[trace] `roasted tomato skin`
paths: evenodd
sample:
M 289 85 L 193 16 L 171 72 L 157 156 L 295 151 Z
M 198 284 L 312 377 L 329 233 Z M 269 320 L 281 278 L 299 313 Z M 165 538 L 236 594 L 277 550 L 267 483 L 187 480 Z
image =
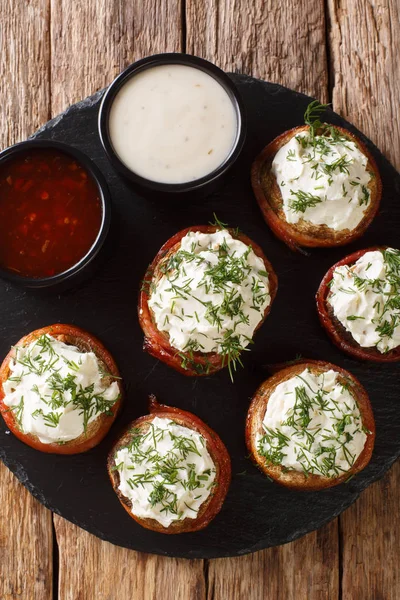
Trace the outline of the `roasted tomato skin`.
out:
M 375 440 L 375 421 L 367 392 L 356 377 L 342 368 L 325 361 L 299 359 L 288 365 L 276 365 L 272 376 L 260 385 L 253 397 L 247 414 L 245 430 L 245 439 L 250 457 L 259 469 L 266 475 L 282 486 L 301 491 L 316 491 L 338 485 L 365 468 L 369 462 L 373 451 Z M 310 474 L 306 476 L 301 472 L 290 470 L 286 471 L 279 465 L 270 465 L 257 453 L 256 436 L 262 427 L 262 423 L 270 395 L 278 384 L 302 372 L 307 367 L 317 373 L 333 369 L 348 382 L 350 382 L 360 410 L 362 421 L 367 433 L 367 439 L 363 450 L 352 468 L 342 475 L 335 478 L 324 477 L 317 474 Z
M 327 229 L 322 234 L 316 230 L 312 232 L 303 231 L 294 224 L 290 224 L 277 213 L 275 203 L 270 200 L 281 200 L 281 194 L 275 178 L 269 182 L 267 190 L 263 180 L 266 173 L 270 172 L 270 166 L 278 150 L 296 135 L 309 129 L 308 125 L 301 125 L 284 132 L 273 140 L 262 150 L 253 163 L 251 173 L 251 180 L 254 194 L 266 222 L 276 237 L 282 241 L 294 251 L 301 252 L 302 248 L 323 247 L 331 247 L 345 245 L 361 237 L 374 219 L 378 212 L 382 193 L 382 183 L 377 165 L 373 157 L 363 142 L 349 131 L 336 125 L 336 129 L 354 141 L 362 153 L 367 157 L 370 168 L 374 175 L 373 194 L 372 203 L 367 215 L 355 229 L 339 235 L 327 235 Z
M 231 482 L 231 462 L 227 449 L 217 434 L 197 416 L 187 411 L 158 403 L 155 397 L 151 395 L 149 399 L 149 406 L 150 414 L 141 417 L 132 422 L 113 447 L 108 458 L 108 473 L 115 492 L 118 496 L 121 503 L 131 518 L 147 529 L 165 534 L 174 534 L 192 532 L 204 529 L 215 517 L 221 510 Z M 162 418 L 168 418 L 183 426 L 196 431 L 202 435 L 206 441 L 208 451 L 216 467 L 216 485 L 213 491 L 200 508 L 198 515 L 195 519 L 186 518 L 182 521 L 176 521 L 166 528 L 154 519 L 138 517 L 132 513 L 124 498 L 118 489 L 119 477 L 115 467 L 114 457 L 117 450 L 130 440 L 130 432 L 133 428 L 137 429 L 144 428 L 153 420 L 155 416 Z
M 54 324 L 36 330 L 21 338 L 6 356 L 0 368 L 0 411 L 7 426 L 14 435 L 24 443 L 41 452 L 68 455 L 82 453 L 87 451 L 99 444 L 108 432 L 120 409 L 123 397 L 123 390 L 119 370 L 112 356 L 104 346 L 95 336 L 76 326 L 65 324 Z M 5 392 L 2 385 L 8 378 L 10 370 L 9 365 L 10 361 L 15 355 L 15 346 L 27 346 L 45 333 L 67 343 L 75 345 L 85 351 L 93 351 L 101 362 L 106 366 L 107 372 L 112 376 L 117 378 L 120 392 L 120 397 L 112 408 L 112 416 L 101 415 L 96 421 L 97 425 L 87 437 L 83 434 L 75 440 L 71 440 L 63 444 L 52 443 L 48 444 L 43 443 L 34 435 L 22 432 L 19 427 L 13 411 L 4 403 Z
M 144 340 L 143 349 L 150 354 L 186 376 L 206 376 L 218 371 L 227 365 L 226 359 L 217 353 L 208 353 L 194 352 L 189 361 L 183 367 L 183 353 L 175 349 L 170 345 L 168 335 L 163 332 L 159 331 L 154 321 L 148 304 L 151 281 L 158 271 L 159 265 L 168 255 L 178 251 L 183 237 L 189 232 L 214 233 L 221 228 L 211 225 L 201 225 L 187 228 L 172 236 L 161 248 L 147 269 L 139 295 L 138 310 L 139 322 L 144 333 Z M 255 254 L 262 259 L 269 275 L 269 280 L 271 301 L 264 313 L 263 318 L 258 325 L 256 330 L 262 325 L 270 310 L 277 291 L 277 278 L 272 266 L 259 246 L 245 235 L 232 229 L 228 229 L 230 234 L 252 248 Z
M 333 278 L 333 274 L 335 269 L 341 266 L 348 266 L 353 264 L 367 252 L 385 250 L 387 246 L 374 246 L 353 253 L 347 256 L 332 266 L 327 272 L 322 280 L 317 292 L 316 297 L 317 310 L 320 321 L 333 343 L 343 351 L 355 358 L 359 360 L 371 361 L 379 363 L 388 363 L 400 361 L 400 346 L 384 354 L 375 348 L 365 348 L 359 345 L 335 316 L 332 309 L 328 304 L 327 300 L 330 292 L 330 283 Z

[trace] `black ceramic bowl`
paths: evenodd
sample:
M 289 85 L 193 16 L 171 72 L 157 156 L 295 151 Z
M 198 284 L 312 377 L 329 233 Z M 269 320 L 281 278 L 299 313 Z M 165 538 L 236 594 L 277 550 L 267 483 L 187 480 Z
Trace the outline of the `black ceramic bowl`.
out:
M 60 142 L 48 140 L 28 140 L 9 147 L 0 153 L 0 168 L 6 162 L 33 149 L 54 149 L 75 159 L 87 172 L 97 186 L 102 209 L 102 217 L 100 227 L 96 239 L 87 253 L 75 265 L 64 271 L 49 277 L 39 278 L 24 277 L 6 269 L 0 267 L 0 278 L 4 279 L 27 288 L 59 288 L 79 282 L 91 273 L 106 239 L 110 227 L 111 213 L 111 201 L 106 181 L 101 172 L 88 156 L 76 148 Z
M 145 194 L 164 194 L 186 197 L 190 194 L 204 196 L 209 194 L 221 184 L 226 174 L 240 155 L 246 136 L 246 116 L 243 102 L 236 86 L 226 73 L 210 62 L 192 55 L 177 53 L 166 53 L 148 57 L 133 63 L 120 74 L 107 89 L 100 106 L 98 123 L 101 142 L 110 161 L 116 170 L 132 182 L 139 191 Z M 203 71 L 214 78 L 226 91 L 232 102 L 236 112 L 238 126 L 235 142 L 230 153 L 219 167 L 204 177 L 188 182 L 176 184 L 158 182 L 141 177 L 132 171 L 122 162 L 113 148 L 109 131 L 109 114 L 114 99 L 119 91 L 128 80 L 142 71 L 153 67 L 168 64 L 178 64 L 194 67 Z

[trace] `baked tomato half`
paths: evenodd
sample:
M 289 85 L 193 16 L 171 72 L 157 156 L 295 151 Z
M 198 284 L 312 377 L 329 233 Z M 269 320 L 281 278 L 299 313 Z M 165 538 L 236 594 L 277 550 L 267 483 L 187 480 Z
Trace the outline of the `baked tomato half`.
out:
M 296 223 L 288 223 L 283 208 L 283 198 L 277 181 L 272 169 L 272 163 L 278 151 L 296 136 L 310 130 L 309 125 L 303 125 L 284 132 L 267 145 L 256 158 L 252 166 L 251 179 L 254 194 L 261 210 L 264 219 L 274 234 L 294 251 L 298 251 L 304 247 L 331 247 L 345 245 L 362 236 L 375 217 L 379 208 L 382 192 L 382 184 L 378 168 L 373 157 L 363 142 L 348 130 L 338 126 L 334 126 L 335 131 L 356 145 L 357 149 L 368 158 L 366 169 L 372 174 L 368 186 L 370 197 L 370 202 L 360 223 L 353 229 L 345 229 L 337 231 L 324 224 L 316 225 L 302 218 Z M 322 125 L 321 134 L 325 132 Z
M 259 386 L 251 402 L 246 421 L 245 434 L 246 444 L 251 458 L 263 473 L 276 482 L 284 486 L 301 491 L 316 491 L 340 484 L 365 468 L 370 460 L 375 442 L 375 424 L 372 410 L 368 395 L 365 389 L 355 376 L 340 367 L 324 361 L 308 360 L 300 360 L 280 369 Z M 329 415 L 337 404 L 328 405 L 326 392 L 317 395 L 314 404 L 311 388 L 301 375 L 305 370 L 317 377 L 331 371 L 336 373 L 338 386 L 342 386 L 354 399 L 359 412 L 365 437 L 364 445 L 357 459 L 343 471 L 336 467 L 332 460 L 332 453 L 329 429 L 323 430 L 326 440 L 316 444 L 315 434 L 320 428 L 312 421 L 320 411 L 329 410 Z M 290 409 L 281 424 L 287 426 L 292 420 L 299 429 L 290 437 L 282 427 L 277 433 L 270 429 L 268 433 L 271 452 L 267 455 L 260 450 L 260 437 L 266 433 L 263 423 L 270 398 L 279 385 L 294 379 L 298 380 L 299 386 L 295 391 L 296 399 L 294 407 Z M 304 460 L 296 458 L 303 464 L 301 468 L 288 467 L 282 464 L 285 453 L 289 452 L 288 445 L 292 439 L 299 439 L 302 444 L 300 452 L 308 446 L 310 454 L 304 453 Z M 345 442 L 348 438 L 346 428 L 349 421 L 347 414 L 350 410 L 345 406 L 346 415 L 333 424 L 332 436 L 342 436 Z M 320 470 L 314 467 L 312 456 L 315 446 L 319 446 L 316 450 L 316 457 L 320 451 L 323 456 Z M 332 468 L 332 472 L 324 472 L 327 467 Z M 285 397 L 288 398 L 289 391 L 285 389 Z M 307 428 L 311 422 L 312 430 Z M 299 438 L 304 435 L 305 442 Z
M 231 477 L 231 463 L 228 451 L 218 435 L 197 416 L 187 411 L 158 403 L 154 396 L 150 396 L 149 401 L 150 414 L 141 417 L 132 422 L 113 447 L 108 458 L 108 472 L 114 490 L 123 506 L 130 516 L 142 526 L 160 533 L 173 534 L 198 531 L 206 527 L 221 510 L 230 485 Z M 120 451 L 132 453 L 132 463 L 127 467 L 130 477 L 128 490 L 139 490 L 138 494 L 143 496 L 143 502 L 148 511 L 144 513 L 137 509 L 136 501 L 126 496 L 120 489 L 123 472 L 119 456 Z M 204 490 L 208 494 L 194 510 L 189 504 Z M 160 515 L 172 515 L 168 524 L 160 522 Z M 168 439 L 171 443 L 171 448 L 163 448 L 156 445 L 161 440 L 164 445 Z M 191 431 L 197 436 L 195 441 L 184 435 Z M 150 468 L 145 469 L 144 462 L 148 456 Z M 179 489 L 184 495 L 189 494 L 185 501 L 179 494 Z M 159 429 L 159 422 L 167 424 L 163 430 Z M 197 470 L 194 461 L 198 458 L 200 466 Z M 135 470 L 135 464 L 140 463 L 138 474 Z M 168 430 L 168 426 L 175 428 L 174 432 Z M 210 464 L 214 464 L 212 468 L 204 468 Z M 157 511 L 153 518 L 151 510 Z M 182 506 L 187 514 L 182 514 Z
M 120 409 L 123 395 L 121 379 L 117 365 L 111 355 L 100 341 L 93 335 L 74 325 L 54 324 L 36 330 L 23 337 L 13 346 L 0 367 L 0 411 L 7 426 L 13 434 L 26 444 L 42 452 L 60 454 L 75 454 L 85 452 L 98 444 L 108 432 Z M 84 431 L 74 438 L 66 441 L 58 441 L 42 442 L 35 433 L 24 430 L 21 425 L 21 407 L 10 407 L 6 402 L 6 393 L 4 387 L 12 374 L 11 364 L 16 360 L 19 349 L 26 348 L 40 340 L 44 341 L 38 354 L 29 362 L 32 357 L 24 357 L 25 370 L 34 374 L 43 374 L 48 366 L 48 374 L 51 379 L 51 397 L 45 397 L 45 404 L 53 403 L 59 409 L 63 404 L 63 393 L 68 391 L 69 408 L 76 407 L 76 416 L 84 422 Z M 74 373 L 79 371 L 79 365 L 75 364 L 71 365 L 70 373 L 63 379 L 57 375 L 57 369 L 52 370 L 56 356 L 48 343 L 49 339 L 61 342 L 76 349 L 81 353 L 94 353 L 101 376 L 101 384 L 105 389 L 113 383 L 115 399 L 106 401 L 99 392 L 97 396 L 90 385 L 86 391 L 74 382 Z M 49 427 L 49 431 L 55 431 L 60 419 L 57 408 L 51 413 L 44 413 L 36 407 L 34 416 L 42 416 Z M 39 392 L 37 384 L 35 390 L 27 390 L 31 394 L 35 394 L 35 401 Z M 46 363 L 44 357 L 47 350 L 51 359 Z M 16 388 L 19 382 L 14 380 L 12 386 Z M 24 410 L 29 408 L 25 397 Z M 99 412 L 95 419 L 91 417 Z
M 181 373 L 188 376 L 203 376 L 212 374 L 227 366 L 229 370 L 234 361 L 231 356 L 214 352 L 203 352 L 198 350 L 180 351 L 171 345 L 168 333 L 159 329 L 156 324 L 153 312 L 149 305 L 149 301 L 153 287 L 160 280 L 164 273 L 163 268 L 168 262 L 180 249 L 182 239 L 190 232 L 197 232 L 205 234 L 212 234 L 223 229 L 221 227 L 210 225 L 203 225 L 187 228 L 182 230 L 169 239 L 162 247 L 146 271 L 139 297 L 139 304 L 138 308 L 139 322 L 144 333 L 144 350 Z M 269 313 L 277 291 L 278 280 L 272 266 L 259 246 L 244 234 L 236 230 L 226 229 L 230 235 L 252 249 L 255 255 L 263 262 L 264 268 L 268 275 L 270 301 L 263 311 L 262 316 L 254 331 L 259 329 Z M 240 351 L 234 353 L 237 361 Z
M 347 256 L 332 266 L 327 272 L 322 280 L 316 295 L 317 312 L 321 323 L 330 338 L 338 348 L 355 358 L 361 360 L 367 360 L 382 363 L 387 363 L 400 361 L 400 346 L 386 352 L 382 353 L 375 347 L 364 347 L 360 345 L 343 325 L 335 315 L 333 309 L 328 300 L 330 294 L 334 271 L 339 267 L 346 266 L 350 267 L 368 252 L 380 251 L 384 251 L 388 248 L 384 246 L 375 246 L 355 252 Z

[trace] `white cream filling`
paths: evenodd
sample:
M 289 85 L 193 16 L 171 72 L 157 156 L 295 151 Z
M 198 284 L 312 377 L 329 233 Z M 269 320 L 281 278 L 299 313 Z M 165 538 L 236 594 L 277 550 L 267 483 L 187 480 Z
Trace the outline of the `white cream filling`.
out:
M 114 459 L 120 478 L 119 490 L 132 503 L 131 512 L 138 517 L 155 519 L 166 528 L 175 521 L 187 518 L 195 519 L 202 505 L 208 498 L 214 486 L 215 474 L 215 466 L 206 446 L 205 438 L 195 431 L 180 425 L 167 418 L 155 417 L 151 422 L 149 430 L 144 433 L 138 432 L 129 447 L 124 447 L 116 452 Z
M 337 142 L 332 137 L 316 136 L 317 143 L 314 148 L 308 141 L 310 137 L 306 131 L 292 137 L 277 153 L 272 164 L 272 171 L 276 178 L 283 200 L 283 210 L 288 223 L 295 224 L 301 219 L 316 225 L 325 225 L 337 232 L 346 229 L 353 230 L 362 220 L 370 202 L 370 193 L 367 187 L 372 175 L 367 171 L 368 158 L 357 148 L 355 143 L 346 139 L 342 135 Z
M 233 238 L 226 229 L 209 234 L 190 232 L 182 238 L 180 251 L 175 255 L 179 261 L 171 262 L 171 269 L 157 281 L 149 299 L 149 303 L 158 329 L 169 334 L 170 344 L 179 351 L 216 352 L 229 355 L 229 343 L 238 349 L 245 348 L 250 342 L 256 327 L 262 319 L 266 308 L 270 302 L 268 273 L 262 260 L 255 254 L 251 248 L 239 240 Z
M 380 250 L 367 252 L 356 261 L 353 265 L 337 267 L 334 271 L 329 295 L 327 301 L 332 308 L 335 316 L 360 346 L 368 348 L 376 347 L 382 354 L 400 345 L 400 251 L 388 248 L 383 254 Z
M 337 477 L 351 468 L 363 450 L 366 438 L 359 409 L 353 396 L 347 387 L 338 382 L 338 373 L 332 370 L 316 375 L 305 369 L 302 373 L 279 384 L 270 396 L 263 422 L 264 435 L 257 434 L 257 449 L 270 462 L 281 465 L 286 468 L 329 477 Z
M 119 385 L 114 381 L 107 387 L 102 384 L 103 375 L 100 370 L 98 360 L 93 352 L 81 352 L 74 346 L 65 344 L 48 335 L 44 335 L 28 345 L 16 347 L 16 357 L 10 361 L 10 377 L 2 384 L 5 395 L 4 402 L 14 413 L 21 431 L 37 436 L 41 442 L 47 444 L 56 442 L 61 444 L 79 437 L 84 431 L 86 426 L 96 419 L 101 413 L 109 410 L 119 397 Z

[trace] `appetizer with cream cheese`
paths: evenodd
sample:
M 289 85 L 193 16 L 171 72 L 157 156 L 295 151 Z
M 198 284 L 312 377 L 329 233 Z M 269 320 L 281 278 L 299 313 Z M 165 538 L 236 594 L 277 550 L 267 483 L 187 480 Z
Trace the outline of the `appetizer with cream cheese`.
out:
M 173 534 L 200 530 L 207 526 L 221 509 L 230 484 L 231 476 L 230 456 L 218 435 L 196 416 L 189 412 L 159 404 L 154 396 L 150 396 L 150 414 L 135 420 L 109 453 L 108 470 L 112 485 L 122 504 L 132 518 L 144 527 L 162 533 Z
M 377 212 L 381 196 L 381 180 L 375 161 L 361 140 L 344 128 L 321 122 L 320 117 L 325 107 L 314 100 L 308 107 L 305 114 L 305 124 L 283 133 L 266 147 L 256 159 L 252 168 L 252 181 L 253 189 L 266 221 L 276 235 L 293 249 L 303 246 L 307 247 L 344 245 L 361 236 L 372 221 Z
M 84 452 L 98 444 L 104 437 L 114 421 L 121 404 L 122 390 L 118 369 L 113 359 L 100 341 L 90 334 L 72 325 L 55 324 L 35 331 L 21 339 L 9 352 L 0 369 L 0 411 L 8 427 L 21 441 L 34 448 L 47 453 L 72 454 Z
M 251 457 L 265 474 L 282 485 L 300 490 L 318 490 L 339 484 L 363 469 L 369 462 L 374 445 L 375 429 L 373 414 L 367 393 L 358 380 L 348 372 L 332 364 L 320 361 L 299 362 L 282 369 L 261 385 L 254 396 L 248 413 L 246 429 L 246 441 Z
M 269 311 L 277 290 L 277 279 L 271 265 L 259 247 L 246 236 L 236 230 L 228 229 L 220 223 L 216 225 L 192 227 L 179 232 L 164 244 L 146 273 L 139 299 L 139 320 L 145 335 L 144 350 L 186 375 L 207 375 L 227 366 L 231 374 L 241 362 L 240 354 L 252 341 L 254 333 L 261 325 Z
M 317 295 L 317 305 L 320 321 L 334 342 L 343 350 L 357 358 L 382 362 L 391 362 L 400 360 L 400 250 L 384 247 L 375 247 L 354 253 L 336 264 L 328 271 L 320 285 Z

